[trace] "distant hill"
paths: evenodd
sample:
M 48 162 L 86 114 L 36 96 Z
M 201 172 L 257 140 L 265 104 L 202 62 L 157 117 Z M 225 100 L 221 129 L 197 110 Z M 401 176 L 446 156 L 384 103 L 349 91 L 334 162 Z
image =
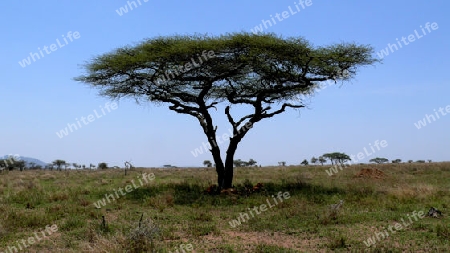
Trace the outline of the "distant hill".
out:
M 21 160 L 25 161 L 28 166 L 30 163 L 34 163 L 35 165 L 39 165 L 43 167 L 44 167 L 48 164 L 38 159 L 34 158 L 27 157 L 21 156 L 18 157 L 14 157 L 16 158 L 20 160 Z M 0 158 L 1 159 L 8 159 L 13 155 L 6 155 L 1 157 Z

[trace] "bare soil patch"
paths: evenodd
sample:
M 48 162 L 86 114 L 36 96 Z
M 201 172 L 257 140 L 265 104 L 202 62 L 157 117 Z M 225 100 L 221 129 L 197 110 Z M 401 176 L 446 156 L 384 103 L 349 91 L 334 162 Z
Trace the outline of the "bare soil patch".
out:
M 367 178 L 380 179 L 385 178 L 385 173 L 382 171 L 378 169 L 374 168 L 375 169 L 367 168 L 363 168 L 354 176 L 356 177 L 363 178 Z

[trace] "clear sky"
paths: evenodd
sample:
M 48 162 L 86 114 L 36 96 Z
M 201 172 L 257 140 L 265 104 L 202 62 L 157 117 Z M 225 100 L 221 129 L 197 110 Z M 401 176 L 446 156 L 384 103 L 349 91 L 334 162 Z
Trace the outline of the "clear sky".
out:
M 213 159 L 209 153 L 193 155 L 206 139 L 197 121 L 190 116 L 177 114 L 160 105 L 138 105 L 133 101 L 121 100 L 116 107 L 104 98 L 86 85 L 73 81 L 74 77 L 84 74 L 81 64 L 100 54 L 156 36 L 199 34 L 219 35 L 230 32 L 251 31 L 264 20 L 275 19 L 276 24 L 262 26 L 263 30 L 287 37 L 302 36 L 318 47 L 339 42 L 353 42 L 373 45 L 377 59 L 390 43 L 389 55 L 383 54 L 383 64 L 362 68 L 355 79 L 342 85 L 329 85 L 309 100 L 309 108 L 298 111 L 293 110 L 256 124 L 240 144 L 235 158 L 246 160 L 252 158 L 262 165 L 275 165 L 280 161 L 298 165 L 303 159 L 336 151 L 355 155 L 366 150 L 368 154 L 357 162 L 366 162 L 375 156 L 406 160 L 430 159 L 434 161 L 450 160 L 450 112 L 450 89 L 449 84 L 450 42 L 450 2 L 446 0 L 420 1 L 362 1 L 358 0 L 338 1 L 331 0 L 303 2 L 289 0 L 267 1 L 209 1 L 135 0 L 136 6 L 123 0 L 69 1 L 50 0 L 40 1 L 0 1 L 3 13 L 0 17 L 2 37 L 0 50 L 3 81 L 0 92 L 1 119 L 0 155 L 15 154 L 36 158 L 48 162 L 58 159 L 85 164 L 103 162 L 123 167 L 123 161 L 130 161 L 137 166 L 159 166 L 166 164 L 181 166 L 201 166 L 203 161 Z M 93 113 L 89 123 L 61 138 L 57 134 L 69 124 L 75 124 Z M 215 115 L 218 125 L 217 134 L 228 133 L 230 128 L 220 107 Z M 372 150 L 377 140 L 386 140 L 387 146 Z M 418 121 L 423 120 L 427 113 L 429 120 L 419 126 Z M 219 146 L 226 149 L 227 142 Z

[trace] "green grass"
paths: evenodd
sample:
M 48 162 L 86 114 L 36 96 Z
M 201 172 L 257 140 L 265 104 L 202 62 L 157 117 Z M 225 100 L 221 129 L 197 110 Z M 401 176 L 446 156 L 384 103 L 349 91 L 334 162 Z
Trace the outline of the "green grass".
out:
M 134 169 L 125 176 L 120 170 L 84 171 L 13 171 L 0 173 L 0 251 L 5 251 L 7 246 L 15 245 L 17 240 L 26 239 L 49 225 L 56 224 L 59 230 L 47 238 L 28 247 L 29 251 L 46 252 L 153 252 L 169 252 L 183 244 L 192 244 L 195 252 L 443 252 L 450 248 L 450 224 L 449 215 L 450 191 L 447 184 L 450 173 L 450 163 L 414 164 L 358 165 L 348 167 L 333 176 L 326 175 L 326 166 L 246 168 L 237 168 L 235 175 L 235 188 L 241 192 L 258 182 L 265 186 L 259 193 L 210 195 L 203 193 L 216 180 L 215 169 Z M 445 215 L 439 219 L 426 217 L 376 243 L 375 247 L 367 248 L 363 241 L 406 217 L 414 211 L 427 212 L 430 207 L 437 207 Z M 94 207 L 94 203 L 135 180 L 144 172 L 154 173 L 156 179 L 99 208 Z M 258 214 L 233 229 L 228 223 L 249 209 L 264 204 L 279 192 L 289 192 L 291 197 Z M 385 173 L 383 178 L 354 177 L 360 170 L 369 167 L 376 167 Z M 338 203 L 342 198 L 344 205 L 336 212 L 331 211 L 330 205 Z

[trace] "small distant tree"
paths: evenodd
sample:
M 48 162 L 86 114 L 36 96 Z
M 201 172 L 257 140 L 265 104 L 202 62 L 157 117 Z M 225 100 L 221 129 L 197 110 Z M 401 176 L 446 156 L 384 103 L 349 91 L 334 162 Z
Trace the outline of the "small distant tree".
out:
M 284 161 L 280 161 L 282 162 L 278 162 L 279 166 L 284 166 L 282 167 L 286 166 L 286 162 Z
M 258 162 L 253 159 L 250 159 L 247 163 L 248 166 L 256 166 L 257 163 Z
M 313 156 L 310 161 L 312 163 L 310 164 L 314 164 L 318 163 L 318 159 Z
M 62 165 L 63 167 L 66 163 L 66 161 L 64 160 L 56 159 L 58 160 L 54 160 L 52 163 L 55 167 L 56 165 L 56 169 L 60 171 L 62 170 Z
M 14 158 L 9 158 L 11 159 L 4 160 L 0 160 L 0 167 L 1 167 L 10 171 L 16 169 L 23 171 L 25 168 L 25 161 L 21 160 L 18 160 Z
M 212 162 L 209 160 L 205 160 L 203 163 L 204 166 L 208 167 L 212 167 Z
M 308 159 L 304 159 L 301 163 L 302 165 L 307 166 L 309 164 L 307 160 Z
M 2 167 L 9 170 L 19 169 L 20 171 L 24 170 L 26 163 L 17 156 L 10 155 L 7 159 L 0 160 L 0 167 Z
M 240 159 L 236 159 L 238 160 L 234 160 L 233 163 L 234 167 L 244 167 L 246 163 L 247 162 L 245 162 Z
M 318 160 L 321 165 L 323 166 L 323 164 L 327 162 L 326 158 L 322 156 L 319 156 Z
M 433 161 L 429 159 L 428 162 L 429 163 L 431 163 Z
M 35 169 L 36 169 L 36 163 L 32 162 L 29 162 L 28 164 L 28 168 L 32 170 Z
M 98 164 L 97 168 L 100 169 L 107 169 L 108 168 L 108 164 L 104 162 L 102 162 Z
M 130 163 L 132 162 L 126 161 L 124 163 L 124 173 L 126 177 L 127 173 L 127 170 L 131 170 L 133 167 L 134 166 Z
M 425 160 L 417 160 L 416 163 L 425 163 Z
M 408 160 L 408 163 L 413 163 L 413 160 Z
M 371 162 L 379 164 L 385 163 L 389 162 L 389 160 L 385 158 L 381 158 L 378 157 L 371 159 L 368 161 Z
M 333 165 L 338 163 L 342 165 L 346 162 L 352 159 L 347 155 L 344 153 L 336 152 L 332 152 L 334 153 L 327 153 L 323 155 L 323 157 L 330 160 L 332 164 Z
M 82 167 L 81 165 L 82 169 L 86 169 L 86 165 L 82 165 Z
M 403 161 L 400 159 L 396 159 L 391 161 L 393 162 L 391 163 L 400 163 Z
M 77 169 L 78 167 L 79 169 L 79 165 L 76 163 L 72 163 L 72 166 Z

